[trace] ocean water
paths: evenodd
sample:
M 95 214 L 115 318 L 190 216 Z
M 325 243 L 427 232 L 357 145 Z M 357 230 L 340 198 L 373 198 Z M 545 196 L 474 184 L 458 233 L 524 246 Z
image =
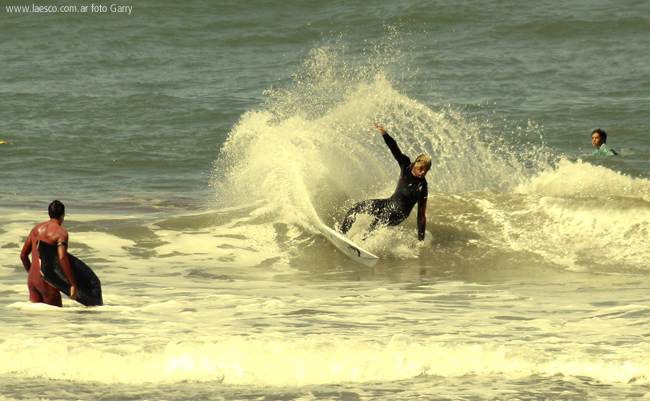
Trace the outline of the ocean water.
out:
M 3 0 L 0 10 L 0 336 L 0 400 L 609 400 L 650 398 L 650 266 L 650 123 L 650 3 L 639 1 L 404 1 L 151 1 L 105 3 Z M 382 259 L 373 270 L 342 256 L 317 230 L 321 221 L 335 228 L 354 201 L 391 195 L 399 169 L 371 122 L 382 123 L 407 155 L 431 154 L 426 240 L 418 243 L 414 215 L 400 226 L 377 230 L 364 239 L 364 217 L 353 228 L 349 236 Z M 30 303 L 19 252 L 31 227 L 47 218 L 47 206 L 54 198 L 65 202 L 71 252 L 92 267 L 102 281 L 105 306 L 87 308 L 66 298 L 63 309 Z M 620 156 L 591 157 L 590 132 L 599 127 L 609 132 L 608 143 Z

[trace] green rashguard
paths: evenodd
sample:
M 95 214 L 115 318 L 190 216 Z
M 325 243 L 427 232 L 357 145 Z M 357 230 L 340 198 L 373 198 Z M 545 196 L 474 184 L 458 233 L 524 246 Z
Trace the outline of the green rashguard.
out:
M 613 150 L 605 143 L 604 143 L 591 154 L 593 155 L 601 155 L 610 156 L 617 155 L 617 153 Z

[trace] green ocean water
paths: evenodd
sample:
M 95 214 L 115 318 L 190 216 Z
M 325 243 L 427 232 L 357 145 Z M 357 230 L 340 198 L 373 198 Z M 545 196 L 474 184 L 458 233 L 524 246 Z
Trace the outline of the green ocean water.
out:
M 145 198 L 179 198 L 183 206 L 199 203 L 211 195 L 208 188 L 211 169 L 228 134 L 246 111 L 265 109 L 270 88 L 291 89 L 304 64 L 319 62 L 309 53 L 331 51 L 333 60 L 307 74 L 333 74 L 301 99 L 300 109 L 320 102 L 326 110 L 361 81 L 375 78 L 368 71 L 384 73 L 399 92 L 434 109 L 448 105 L 469 123 L 479 124 L 488 142 L 503 138 L 513 141 L 514 151 L 525 153 L 529 138 L 517 138 L 516 132 L 532 127 L 536 144 L 544 143 L 549 154 L 576 157 L 590 153 L 589 133 L 599 126 L 610 133 L 609 144 L 623 155 L 613 167 L 616 171 L 647 178 L 648 135 L 645 111 L 648 107 L 648 23 L 642 2 L 592 2 L 583 4 L 548 2 L 523 6 L 517 3 L 393 2 L 367 7 L 360 3 L 291 3 L 259 2 L 207 4 L 196 0 L 186 4 L 142 2 L 128 15 L 113 12 L 21 13 L 6 11 L 12 4 L 3 4 L 2 118 L 4 205 L 13 205 L 62 194 L 89 205 L 102 199 L 110 203 L 135 191 Z M 57 5 L 76 5 L 80 11 L 84 2 Z M 41 194 L 34 194 L 34 180 Z

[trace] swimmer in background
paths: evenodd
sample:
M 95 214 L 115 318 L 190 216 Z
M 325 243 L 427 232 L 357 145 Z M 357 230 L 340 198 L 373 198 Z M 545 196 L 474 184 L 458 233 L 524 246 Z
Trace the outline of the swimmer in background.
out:
M 597 149 L 591 155 L 602 155 L 611 156 L 618 154 L 613 150 L 606 144 L 607 136 L 606 132 L 599 128 L 592 132 L 591 139 L 592 137 L 592 146 Z
M 406 220 L 415 204 L 418 203 L 417 218 L 417 227 L 418 237 L 420 241 L 424 240 L 426 225 L 426 212 L 428 188 L 425 176 L 431 166 L 431 158 L 425 154 L 419 155 L 413 163 L 409 157 L 402 153 L 394 139 L 388 135 L 384 128 L 373 121 L 373 125 L 377 128 L 400 167 L 400 176 L 395 191 L 389 199 L 373 199 L 360 202 L 354 205 L 348 212 L 341 226 L 341 233 L 346 234 L 356 219 L 357 214 L 362 213 L 372 215 L 374 219 L 369 228 L 370 232 L 379 225 L 386 226 L 395 226 Z
M 48 210 L 50 220 L 36 225 L 30 232 L 23 246 L 20 257 L 24 267 L 28 274 L 29 300 L 34 303 L 44 303 L 55 306 L 62 307 L 62 301 L 60 291 L 43 280 L 40 271 L 40 261 L 37 244 L 39 240 L 57 247 L 57 253 L 61 269 L 71 285 L 69 298 L 74 300 L 78 297 L 73 276 L 67 255 L 68 232 L 61 226 L 65 217 L 65 208 L 62 202 L 55 200 L 49 205 Z M 33 256 L 30 262 L 30 252 Z

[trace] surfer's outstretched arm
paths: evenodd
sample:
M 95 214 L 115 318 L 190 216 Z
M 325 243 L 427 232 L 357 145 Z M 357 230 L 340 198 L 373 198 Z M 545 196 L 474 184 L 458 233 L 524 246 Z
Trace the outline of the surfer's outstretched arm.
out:
M 381 133 L 384 140 L 396 160 L 400 165 L 405 164 L 410 164 L 410 159 L 404 154 L 402 152 L 394 139 L 387 133 L 383 127 L 379 125 L 375 122 L 372 123 L 378 130 Z

